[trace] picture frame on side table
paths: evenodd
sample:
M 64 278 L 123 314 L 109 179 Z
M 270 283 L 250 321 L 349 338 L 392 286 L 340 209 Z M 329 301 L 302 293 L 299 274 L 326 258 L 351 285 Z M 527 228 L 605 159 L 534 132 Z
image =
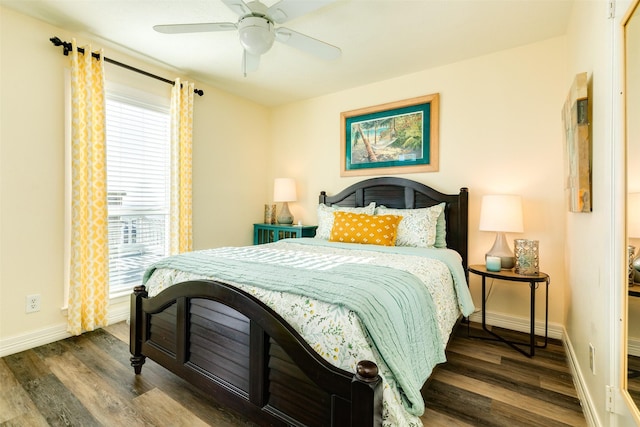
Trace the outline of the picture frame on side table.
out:
M 349 176 L 427 172 L 438 172 L 439 138 L 439 93 L 349 111 L 341 112 L 341 176 Z

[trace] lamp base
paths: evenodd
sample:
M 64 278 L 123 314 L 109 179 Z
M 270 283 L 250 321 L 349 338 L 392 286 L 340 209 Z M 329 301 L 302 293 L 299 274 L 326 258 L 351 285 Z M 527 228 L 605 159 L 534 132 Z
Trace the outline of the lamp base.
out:
M 290 211 L 289 212 L 288 202 L 284 202 L 281 210 L 278 216 L 277 215 L 277 220 L 279 224 L 293 224 L 293 217 Z
M 515 264 L 515 257 L 513 252 L 510 248 L 507 242 L 506 237 L 504 232 L 497 232 L 495 241 L 493 246 L 486 254 L 486 256 L 490 256 L 499 257 L 501 260 L 501 269 L 506 270 L 514 268 Z

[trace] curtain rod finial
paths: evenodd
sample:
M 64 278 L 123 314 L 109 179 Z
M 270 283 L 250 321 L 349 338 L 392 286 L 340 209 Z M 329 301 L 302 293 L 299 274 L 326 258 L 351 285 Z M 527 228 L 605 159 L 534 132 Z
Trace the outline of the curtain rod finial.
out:
M 72 52 L 72 43 L 63 41 L 59 38 L 57 36 L 49 39 L 55 46 L 63 46 L 63 53 L 66 57 L 71 50 Z

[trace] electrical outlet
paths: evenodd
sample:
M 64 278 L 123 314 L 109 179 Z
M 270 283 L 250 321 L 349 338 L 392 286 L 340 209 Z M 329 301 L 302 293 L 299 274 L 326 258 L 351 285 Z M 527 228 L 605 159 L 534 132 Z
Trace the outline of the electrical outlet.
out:
M 590 343 L 589 344 L 589 364 L 592 374 L 595 375 L 595 350 L 594 346 Z
M 28 295 L 26 298 L 26 313 L 29 313 L 36 312 L 40 310 L 40 294 L 36 294 L 32 295 Z

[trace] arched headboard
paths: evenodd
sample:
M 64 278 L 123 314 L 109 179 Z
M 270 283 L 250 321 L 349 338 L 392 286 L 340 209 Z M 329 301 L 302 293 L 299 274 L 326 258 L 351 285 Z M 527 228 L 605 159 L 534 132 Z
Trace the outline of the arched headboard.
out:
M 328 196 L 324 190 L 320 193 L 319 202 L 328 205 L 336 204 L 347 207 L 359 207 L 366 206 L 372 202 L 392 208 L 411 209 L 428 207 L 445 202 L 446 234 L 447 247 L 456 251 L 462 256 L 463 266 L 466 272 L 468 265 L 468 188 L 463 187 L 458 194 L 444 194 L 424 184 L 404 178 L 392 177 L 378 177 L 365 180 L 352 185 L 332 196 Z

